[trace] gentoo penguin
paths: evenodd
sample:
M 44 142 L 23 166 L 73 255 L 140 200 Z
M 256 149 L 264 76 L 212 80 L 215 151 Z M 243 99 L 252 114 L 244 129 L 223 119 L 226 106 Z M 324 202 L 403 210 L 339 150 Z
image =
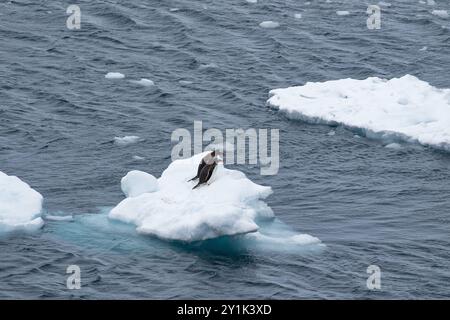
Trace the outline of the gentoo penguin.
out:
M 209 153 L 204 157 L 202 159 L 198 167 L 197 174 L 194 178 L 193 178 L 188 181 L 192 181 L 199 178 L 200 176 L 200 174 L 205 165 L 213 163 L 216 156 L 216 152 L 215 150 L 210 153 Z
M 192 188 L 194 189 L 208 182 L 211 178 L 217 166 L 217 163 L 221 160 L 219 156 L 217 156 L 211 164 L 206 164 L 202 169 L 199 175 L 199 181 L 197 185 Z

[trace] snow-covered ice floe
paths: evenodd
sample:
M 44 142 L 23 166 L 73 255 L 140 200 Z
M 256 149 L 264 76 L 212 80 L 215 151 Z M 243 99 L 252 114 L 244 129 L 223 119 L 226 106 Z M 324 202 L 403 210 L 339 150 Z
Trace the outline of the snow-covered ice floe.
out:
M 450 89 L 439 89 L 411 75 L 407 75 L 400 78 L 395 78 L 388 80 L 372 77 L 363 80 L 345 79 L 323 82 L 309 82 L 302 86 L 271 90 L 268 105 L 283 111 L 290 117 L 316 123 L 341 124 L 351 128 L 361 129 L 368 136 L 390 140 L 400 140 L 418 143 L 443 149 L 450 150 Z
M 41 215 L 43 199 L 42 195 L 33 189 L 26 183 L 14 176 L 10 176 L 0 171 L 0 232 L 21 231 L 33 231 L 42 227 L 44 223 L 40 215 Z
M 241 172 L 224 168 L 222 163 L 218 165 L 210 184 L 191 190 L 196 183 L 187 181 L 196 174 L 198 165 L 207 152 L 203 152 L 187 159 L 176 160 L 164 171 L 159 179 L 155 179 L 152 175 L 134 170 L 122 179 L 122 189 L 128 197 L 110 211 L 109 218 L 116 219 L 129 223 L 135 224 L 139 233 L 149 234 L 163 239 L 187 241 L 189 242 L 210 239 L 222 236 L 244 234 L 257 231 L 259 227 L 255 220 L 273 218 L 273 213 L 270 207 L 262 200 L 270 195 L 272 191 L 270 187 L 258 185 L 250 180 Z

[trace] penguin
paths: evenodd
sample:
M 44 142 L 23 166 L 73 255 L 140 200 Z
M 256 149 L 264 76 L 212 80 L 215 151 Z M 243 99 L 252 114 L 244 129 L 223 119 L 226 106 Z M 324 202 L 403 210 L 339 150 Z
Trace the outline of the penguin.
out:
M 214 160 L 212 164 L 206 164 L 202 169 L 199 176 L 199 181 L 197 185 L 192 188 L 195 189 L 201 185 L 202 185 L 208 182 L 212 176 L 217 166 L 216 160 L 215 162 Z
M 215 150 L 203 157 L 198 167 L 197 174 L 195 177 L 187 181 L 189 182 L 194 180 L 199 179 L 202 169 L 207 165 L 212 163 L 213 161 L 214 163 L 214 159 L 216 156 L 216 152 Z

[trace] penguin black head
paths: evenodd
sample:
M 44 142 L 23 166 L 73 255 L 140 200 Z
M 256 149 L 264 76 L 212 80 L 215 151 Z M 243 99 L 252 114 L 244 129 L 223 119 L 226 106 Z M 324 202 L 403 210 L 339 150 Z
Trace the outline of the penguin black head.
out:
M 216 150 L 214 150 L 211 152 L 211 156 L 214 157 L 215 157 L 216 153 Z

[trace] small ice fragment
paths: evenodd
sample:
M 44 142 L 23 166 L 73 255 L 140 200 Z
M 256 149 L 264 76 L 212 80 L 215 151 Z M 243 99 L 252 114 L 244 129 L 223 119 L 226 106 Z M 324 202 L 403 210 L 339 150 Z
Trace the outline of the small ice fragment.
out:
M 139 142 L 142 139 L 138 136 L 126 136 L 122 137 L 114 137 L 114 143 L 119 146 L 123 146 Z
M 350 14 L 350 12 L 348 11 L 336 11 L 336 14 L 340 16 L 345 16 Z
M 145 160 L 145 158 L 140 156 L 135 155 L 131 158 L 133 158 L 133 160 L 140 161 Z
M 106 79 L 122 79 L 126 76 L 124 74 L 117 72 L 108 72 L 105 76 Z
M 279 27 L 279 23 L 278 22 L 270 21 L 264 21 L 260 23 L 259 26 L 263 28 L 269 28 L 267 29 L 275 28 Z
M 143 78 L 138 81 L 134 81 L 132 82 L 143 86 L 153 86 L 155 85 L 153 81 L 148 79 Z
M 387 145 L 386 144 L 385 148 L 399 150 L 397 149 L 401 149 L 401 145 L 397 143 L 391 143 Z
M 294 18 L 299 19 L 303 18 L 302 17 L 302 14 L 300 13 L 296 13 L 295 15 L 294 13 Z
M 444 19 L 448 18 L 449 16 L 448 12 L 445 10 L 434 10 L 433 9 L 432 14 Z

